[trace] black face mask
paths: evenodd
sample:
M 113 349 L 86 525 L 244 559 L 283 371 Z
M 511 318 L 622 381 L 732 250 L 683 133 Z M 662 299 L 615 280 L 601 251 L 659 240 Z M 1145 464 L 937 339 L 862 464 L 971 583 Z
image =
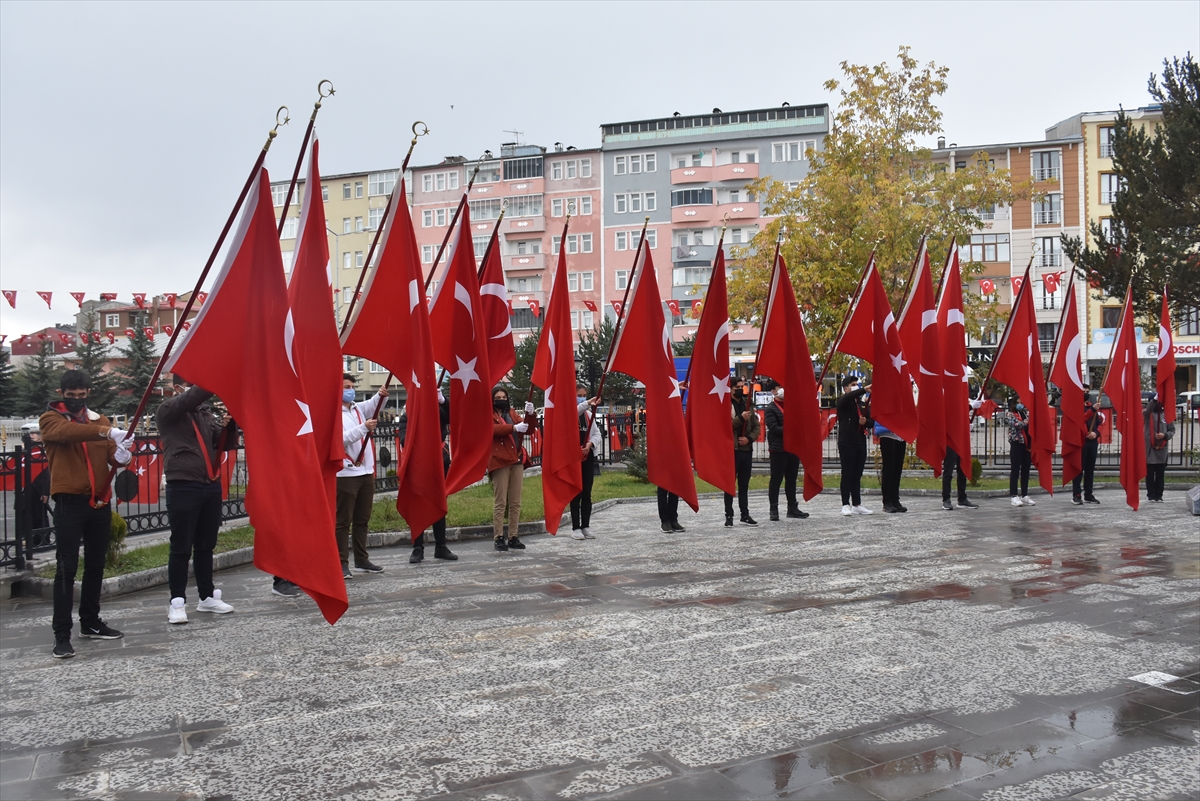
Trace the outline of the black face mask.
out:
M 78 415 L 85 407 L 87 402 L 85 398 L 71 398 L 64 398 L 64 404 L 67 410 L 73 414 Z
M 510 406 L 508 399 L 494 399 L 493 403 L 494 407 L 498 412 L 503 413 L 508 411 Z

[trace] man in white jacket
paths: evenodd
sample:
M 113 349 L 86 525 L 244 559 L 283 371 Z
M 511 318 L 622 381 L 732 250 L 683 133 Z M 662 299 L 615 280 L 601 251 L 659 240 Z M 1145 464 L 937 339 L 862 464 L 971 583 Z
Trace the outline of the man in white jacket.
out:
M 380 573 L 384 570 L 369 560 L 367 548 L 368 526 L 372 511 L 375 481 L 375 453 L 371 436 L 377 425 L 376 415 L 388 396 L 388 390 L 381 388 L 378 394 L 363 402 L 355 403 L 355 377 L 349 373 L 343 373 L 342 415 L 343 441 L 346 454 L 342 470 L 337 473 L 336 500 L 336 537 L 344 579 L 351 579 L 349 560 L 350 541 L 353 540 L 354 568 L 357 572 Z

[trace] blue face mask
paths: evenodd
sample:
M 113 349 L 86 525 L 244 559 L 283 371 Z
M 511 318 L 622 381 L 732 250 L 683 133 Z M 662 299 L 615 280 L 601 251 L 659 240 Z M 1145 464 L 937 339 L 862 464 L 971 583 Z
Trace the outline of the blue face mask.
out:
M 344 389 L 342 394 L 342 398 L 343 402 L 348 403 L 353 403 L 355 399 L 355 390 L 351 389 Z
M 1024 411 L 1026 407 L 1023 403 L 1018 403 L 1015 408 L 1019 411 Z

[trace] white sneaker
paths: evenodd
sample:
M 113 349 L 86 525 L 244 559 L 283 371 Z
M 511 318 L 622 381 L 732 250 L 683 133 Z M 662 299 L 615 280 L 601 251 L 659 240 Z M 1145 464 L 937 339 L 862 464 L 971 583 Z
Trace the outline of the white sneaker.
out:
M 1028 496 L 1025 496 L 1021 499 L 1024 506 L 1036 506 L 1036 502 L 1032 498 Z
M 1020 497 L 1016 496 L 1012 496 L 1010 502 L 1012 507 L 1021 507 L 1024 505 L 1022 502 Z
M 576 540 L 582 540 L 586 538 L 584 533 L 582 529 L 572 529 L 571 533 L 571 537 Z
M 168 611 L 168 624 L 186 624 L 188 621 L 185 608 L 185 599 L 181 597 L 172 598 Z
M 849 516 L 854 514 L 851 506 L 847 505 L 843 505 L 841 513 L 844 516 Z
M 199 612 L 208 612 L 218 614 L 226 614 L 234 611 L 234 608 L 221 600 L 221 589 L 214 589 L 212 597 L 200 601 L 195 609 Z
M 855 514 L 863 515 L 867 515 L 874 514 L 872 510 L 866 507 L 860 505 L 852 507 L 852 512 Z
M 590 533 L 590 528 L 585 527 L 581 530 L 585 539 L 595 539 L 596 537 Z

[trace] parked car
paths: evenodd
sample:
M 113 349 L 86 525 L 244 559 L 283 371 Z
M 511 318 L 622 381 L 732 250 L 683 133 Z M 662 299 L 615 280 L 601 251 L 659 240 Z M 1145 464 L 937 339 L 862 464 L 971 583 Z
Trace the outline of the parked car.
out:
M 1178 394 L 1176 402 L 1178 406 L 1183 408 L 1185 416 L 1192 419 L 1200 419 L 1200 391 L 1189 391 Z

